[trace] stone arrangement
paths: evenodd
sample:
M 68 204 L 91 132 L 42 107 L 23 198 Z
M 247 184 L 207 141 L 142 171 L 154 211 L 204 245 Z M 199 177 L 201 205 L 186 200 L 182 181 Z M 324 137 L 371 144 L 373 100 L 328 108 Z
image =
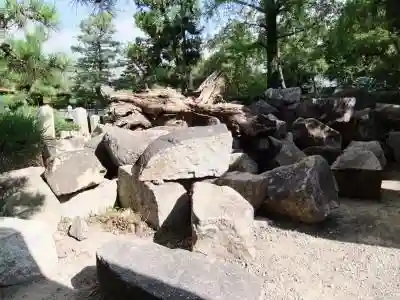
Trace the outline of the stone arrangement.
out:
M 92 116 L 88 125 L 86 112 L 77 108 L 72 115 L 82 128 L 79 136 L 49 140 L 44 150 L 45 166 L 12 171 L 0 175 L 0 210 L 4 216 L 0 218 L 0 255 L 4 260 L 0 261 L 0 286 L 18 284 L 38 274 L 37 268 L 45 270 L 56 264 L 56 257 L 50 252 L 45 259 L 38 252 L 42 247 L 55 248 L 51 245 L 51 236 L 62 216 L 74 219 L 70 234 L 79 240 L 85 239 L 85 224 L 81 220 L 92 214 L 102 214 L 108 207 L 117 206 L 134 210 L 156 231 L 189 229 L 191 233 L 191 252 L 184 250 L 172 250 L 156 244 L 119 240 L 98 249 L 97 260 L 99 281 L 104 295 L 110 299 L 219 299 L 259 299 L 261 283 L 238 267 L 217 260 L 222 257 L 241 259 L 254 256 L 252 225 L 255 215 L 282 216 L 294 221 L 318 225 L 333 213 L 339 204 L 339 197 L 379 200 L 384 169 L 392 161 L 398 161 L 400 157 L 400 107 L 388 104 L 371 107 L 364 105 L 362 99 L 350 98 L 302 99 L 298 88 L 269 90 L 265 99 L 248 106 L 223 103 L 199 103 L 170 90 L 154 91 L 138 94 L 113 93 L 108 113 L 108 124 L 100 125 L 98 116 Z M 42 107 L 40 111 L 47 134 L 54 137 L 49 107 Z M 29 262 L 26 258 L 35 245 L 35 262 Z M 6 264 L 13 259 L 20 262 L 10 270 Z M 28 246 L 20 246 L 22 237 Z

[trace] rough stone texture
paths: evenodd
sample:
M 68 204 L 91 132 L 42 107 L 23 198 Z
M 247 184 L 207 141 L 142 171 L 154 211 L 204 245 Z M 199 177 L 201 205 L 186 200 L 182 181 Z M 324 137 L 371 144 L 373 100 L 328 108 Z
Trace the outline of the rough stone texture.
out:
M 83 136 L 81 132 L 74 130 L 69 131 L 63 130 L 64 131 L 60 131 L 60 135 L 59 138 L 61 139 L 65 139 L 75 137 L 81 137 Z
M 280 107 L 295 103 L 300 102 L 301 96 L 301 88 L 299 87 L 294 87 L 290 88 L 280 89 L 275 89 L 269 88 L 265 93 L 268 99 L 268 103 L 269 103 L 275 107 L 280 108 Z
M 288 134 L 287 130 L 287 126 L 286 122 L 279 119 L 274 115 L 272 114 L 268 114 L 268 115 L 264 117 L 268 118 L 272 123 L 273 121 L 275 129 L 273 135 L 276 138 L 280 139 L 284 139 L 287 135 Z
M 74 238 L 79 241 L 81 241 L 87 239 L 88 227 L 88 226 L 85 220 L 82 218 L 78 216 L 74 218 L 68 232 L 70 236 Z
M 149 224 L 156 229 L 167 227 L 170 228 L 178 228 L 189 224 L 190 218 L 190 200 L 185 189 L 181 184 L 173 182 L 168 182 L 157 184 L 150 182 L 144 182 L 137 180 L 138 176 L 137 169 L 134 167 L 132 171 L 133 175 L 132 177 L 133 185 L 128 188 L 132 188 L 133 195 L 130 199 L 130 205 L 126 208 L 132 208 L 132 210 L 140 213 L 147 222 Z M 125 192 L 130 194 L 130 191 Z
M 255 210 L 259 208 L 262 204 L 267 194 L 267 187 L 268 182 L 266 180 L 263 176 L 249 173 L 239 172 L 229 172 L 225 174 L 212 182 L 215 184 L 221 186 L 228 186 L 234 189 L 253 206 Z
M 45 141 L 45 146 L 43 152 L 43 159 L 46 161 L 49 157 L 57 155 L 64 152 L 71 151 L 79 150 L 83 150 L 86 142 L 86 139 L 82 136 L 77 136 L 79 137 L 74 137 L 63 139 L 49 139 Z
M 79 131 L 82 135 L 87 136 L 91 135 L 90 134 L 89 129 L 87 110 L 81 107 L 77 107 L 72 111 L 72 115 L 75 123 L 78 125 L 79 125 Z
M 0 288 L 5 286 L 25 283 L 33 280 L 40 276 L 47 276 L 54 268 L 58 261 L 57 254 L 53 237 L 46 224 L 37 220 L 24 220 L 16 218 L 10 218 L 0 217 Z
M 54 112 L 52 107 L 48 105 L 45 105 L 38 108 L 38 117 L 44 131 L 44 135 L 47 137 L 51 138 L 55 138 L 55 131 L 54 116 Z
M 162 180 L 170 180 L 192 178 L 200 178 L 210 176 L 220 176 L 228 170 L 229 166 L 233 139 L 231 133 L 223 123 L 219 125 L 194 127 L 176 131 L 160 137 L 149 145 L 137 162 L 140 172 L 139 180 L 143 181 Z
M 318 146 L 326 146 L 341 149 L 342 141 L 341 134 L 337 131 L 324 124 L 316 119 L 312 118 L 299 118 L 292 124 L 293 138 L 295 143 L 300 149 L 304 149 L 309 147 Z
M 326 159 L 329 165 L 332 165 L 339 155 L 341 155 L 342 151 L 341 149 L 337 148 L 330 147 L 324 146 L 313 146 L 315 147 L 310 147 L 303 150 L 304 153 L 308 156 L 319 155 Z
M 116 127 L 108 128 L 103 138 L 102 143 L 112 162 L 112 167 L 108 167 L 106 166 L 109 171 L 111 168 L 113 173 L 117 173 L 118 167 L 124 165 L 131 164 L 131 165 L 135 164 L 138 159 L 152 141 L 156 140 L 159 137 L 169 133 L 169 131 L 163 130 L 148 130 L 134 131 Z
M 275 114 L 279 112 L 275 107 L 269 104 L 265 101 L 264 100 L 260 100 L 256 102 L 253 102 L 249 107 L 249 109 L 253 112 L 257 114 L 262 114 L 266 115 L 271 114 Z
M 245 153 L 240 152 L 236 152 L 231 154 L 230 164 L 229 167 L 229 171 L 238 171 L 251 173 L 256 174 L 258 171 L 258 167 L 256 162 Z
M 45 222 L 49 227 L 49 231 L 53 232 L 57 230 L 57 226 L 61 217 L 61 210 L 60 203 L 49 187 L 44 181 L 41 176 L 44 171 L 44 167 L 30 167 L 28 168 L 16 170 L 0 174 L 0 211 L 4 216 L 17 217 L 22 219 L 37 220 Z
M 100 123 L 100 116 L 98 115 L 91 115 L 89 119 L 90 121 L 90 126 L 91 132 L 95 132 L 94 131 L 96 128 Z
M 192 206 L 192 229 L 193 251 L 199 252 L 207 255 L 222 258 L 244 259 L 251 258 L 255 255 L 254 242 L 252 231 L 252 225 L 254 218 L 254 211 L 252 205 L 237 192 L 233 189 L 227 186 L 218 186 L 210 183 L 202 182 L 198 182 L 193 185 Z
M 53 157 L 48 160 L 47 167 L 44 176 L 47 182 L 55 194 L 58 196 L 70 194 L 99 184 L 104 181 L 105 169 L 98 160 L 91 149 L 82 150 L 67 152 L 61 154 Z
M 271 142 L 276 148 L 280 149 L 278 153 L 274 158 L 272 162 L 273 166 L 271 167 L 276 167 L 288 165 L 293 164 L 297 162 L 306 157 L 306 155 L 297 147 L 293 141 L 291 134 L 288 134 L 287 138 L 280 140 L 270 137 Z
M 132 175 L 132 165 L 125 165 L 118 168 L 118 180 L 117 184 L 118 196 L 118 201 L 121 208 L 132 208 L 135 194 L 135 190 L 134 183 Z
M 400 162 L 400 131 L 391 131 L 393 132 L 389 132 L 388 136 L 387 141 L 388 146 L 390 147 L 393 153 L 394 158 L 396 162 Z
M 339 190 L 339 195 L 343 197 L 367 199 L 380 199 L 381 195 L 382 173 L 382 166 L 375 154 L 372 151 L 353 148 L 345 151 L 337 159 L 331 167 L 334 172 L 335 177 Z
M 97 272 L 101 290 L 106 300 L 121 300 L 130 299 L 153 300 L 157 299 L 170 300 L 218 300 L 222 299 L 237 300 L 260 300 L 262 291 L 262 280 L 237 265 L 223 262 L 218 260 L 214 261 L 202 255 L 179 249 L 170 249 L 159 245 L 137 240 L 120 239 L 109 243 L 100 248 L 97 253 Z
M 326 160 L 319 156 L 309 156 L 295 164 L 280 167 L 262 174 L 267 180 L 267 197 L 264 203 L 264 207 L 267 211 L 287 216 L 295 220 L 307 223 L 314 223 L 322 221 L 331 213 L 331 209 L 337 206 L 338 200 L 338 196 L 337 189 L 334 177 Z
M 103 182 L 98 186 L 92 189 L 85 191 L 74 196 L 69 200 L 61 204 L 62 212 L 63 217 L 73 218 L 77 216 L 83 217 L 87 217 L 91 215 L 99 215 L 105 212 L 110 208 L 114 206 L 117 199 L 117 180 L 116 179 L 112 180 L 107 180 Z
M 353 149 L 368 150 L 374 153 L 378 159 L 383 169 L 385 167 L 387 162 L 385 156 L 384 151 L 378 141 L 352 141 L 345 150 L 346 151 L 350 149 Z

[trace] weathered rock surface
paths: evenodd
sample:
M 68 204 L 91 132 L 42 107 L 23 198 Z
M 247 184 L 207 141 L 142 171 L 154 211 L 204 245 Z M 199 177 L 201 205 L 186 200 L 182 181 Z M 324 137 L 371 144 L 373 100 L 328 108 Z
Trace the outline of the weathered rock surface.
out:
M 256 174 L 258 171 L 258 167 L 256 162 L 245 153 L 240 152 L 236 152 L 231 154 L 229 169 L 230 173 L 232 171 L 238 171 L 251 173 Z
M 380 199 L 381 194 L 382 174 L 382 166 L 375 154 L 371 151 L 354 148 L 351 148 L 343 152 L 337 159 L 331 167 L 334 173 L 339 189 L 339 195 L 343 197 L 367 199 Z
M 368 150 L 374 153 L 378 159 L 383 169 L 386 165 L 387 161 L 385 156 L 384 151 L 378 141 L 352 141 L 345 150 L 346 151 L 350 150 L 351 149 Z
M 229 257 L 233 258 L 242 259 L 251 258 L 254 254 L 254 242 L 252 232 L 252 223 L 254 219 L 254 211 L 252 205 L 237 192 L 233 189 L 227 186 L 218 186 L 210 183 L 202 182 L 198 182 L 193 185 L 192 206 L 192 211 L 193 251 L 199 252 L 208 255 L 223 258 Z
M 24 220 L 16 218 L 12 218 L 0 217 L 0 288 L 5 286 L 14 285 L 25 283 L 33 280 L 40 276 L 45 276 L 52 272 L 58 261 L 55 243 L 53 239 L 52 232 L 48 230 L 48 225 L 37 220 Z
M 58 196 L 70 194 L 81 190 L 95 186 L 104 181 L 105 169 L 96 157 L 91 149 L 85 149 L 76 151 L 66 152 L 49 159 L 47 167 L 44 176 L 47 182 L 55 194 Z
M 283 106 L 295 103 L 300 101 L 301 97 L 301 88 L 299 87 L 291 87 L 293 88 L 277 89 L 273 89 L 271 88 L 266 91 L 265 94 L 267 96 L 268 100 L 267 102 L 275 107 L 279 108 Z
M 82 150 L 84 149 L 85 143 L 88 141 L 82 136 L 76 136 L 78 137 L 74 137 L 63 139 L 52 139 L 46 140 L 45 145 L 43 152 L 43 159 L 46 161 L 49 157 L 57 155 L 61 153 L 69 151 Z
M 29 167 L 0 174 L 0 213 L 6 216 L 32 220 L 39 220 L 44 222 L 49 226 L 49 230 L 53 232 L 57 230 L 57 226 L 61 217 L 61 209 L 59 201 L 49 187 L 44 181 L 41 176 L 44 171 L 44 167 Z
M 326 125 L 316 119 L 312 118 L 299 118 L 292 124 L 293 138 L 295 143 L 300 149 L 304 149 L 309 147 L 320 146 L 326 146 L 341 149 L 342 141 L 340 133 Z
M 262 204 L 266 197 L 267 193 L 267 186 L 268 182 L 262 175 L 258 175 L 254 174 L 235 171 L 226 173 L 222 176 L 213 181 L 214 184 L 221 186 L 228 186 L 232 188 L 236 191 L 252 205 L 256 211 Z
M 388 146 L 389 146 L 393 153 L 394 158 L 396 162 L 400 162 L 400 131 L 390 131 L 388 135 L 387 142 Z
M 112 180 L 106 180 L 96 187 L 92 189 L 85 191 L 74 196 L 67 201 L 61 204 L 62 214 L 63 217 L 74 218 L 78 216 L 83 217 L 87 217 L 91 215 L 99 215 L 107 211 L 107 209 L 114 207 L 115 203 L 117 199 L 117 180 L 116 179 Z
M 278 153 L 273 159 L 271 163 L 272 167 L 276 167 L 288 165 L 298 162 L 307 156 L 298 148 L 293 141 L 291 134 L 287 134 L 289 135 L 284 139 L 280 140 L 270 137 L 271 142 L 275 147 L 279 149 Z
M 81 241 L 87 239 L 88 226 L 85 220 L 85 219 L 82 218 L 78 216 L 74 218 L 68 232 L 70 236 L 74 238 L 79 241 Z
M 239 300 L 259 300 L 262 292 L 262 280 L 249 273 L 240 266 L 219 261 L 213 261 L 203 255 L 179 249 L 169 249 L 156 244 L 135 240 L 120 239 L 109 243 L 100 248 L 97 253 L 97 272 L 101 290 L 106 300 L 140 299 L 145 300 L 150 299 L 189 300 L 218 300 L 222 299 Z
M 313 146 L 315 147 L 310 147 L 303 150 L 304 153 L 308 156 L 319 155 L 326 159 L 329 165 L 332 165 L 339 155 L 341 155 L 342 151 L 340 148 L 336 148 L 325 146 Z
M 257 114 L 262 114 L 266 115 L 271 114 L 275 114 L 279 112 L 275 107 L 269 104 L 266 101 L 262 100 L 258 100 L 260 101 L 253 102 L 249 107 L 250 110 Z
M 119 166 L 118 173 L 117 192 L 118 196 L 118 200 L 120 207 L 125 208 L 133 208 L 134 199 L 135 195 L 135 191 L 134 180 L 132 176 L 132 165 L 125 165 L 120 167 Z
M 164 180 L 171 180 L 191 178 L 200 178 L 210 176 L 220 176 L 228 170 L 229 166 L 233 139 L 231 133 L 223 123 L 219 125 L 194 127 L 176 131 L 160 137 L 148 146 L 139 159 L 137 163 L 139 170 L 139 180 L 143 181 Z
M 283 166 L 261 174 L 267 181 L 267 196 L 264 202 L 264 207 L 267 211 L 287 216 L 295 220 L 307 223 L 314 223 L 322 221 L 330 215 L 332 208 L 336 207 L 338 202 L 338 196 L 337 189 L 334 177 L 326 160 L 319 156 L 309 156 L 297 163 L 291 165 Z
M 147 223 L 156 229 L 165 228 L 170 228 L 172 229 L 182 227 L 189 224 L 190 220 L 190 200 L 185 189 L 181 184 L 174 182 L 166 182 L 158 184 L 150 182 L 143 182 L 138 180 L 138 175 L 137 170 L 133 167 L 132 174 L 133 172 L 132 179 L 133 185 L 129 186 L 128 188 L 133 190 L 122 191 L 122 195 L 132 193 L 128 204 L 128 199 L 122 201 L 121 205 L 129 204 L 130 205 L 124 208 L 130 208 L 134 211 L 139 213 Z

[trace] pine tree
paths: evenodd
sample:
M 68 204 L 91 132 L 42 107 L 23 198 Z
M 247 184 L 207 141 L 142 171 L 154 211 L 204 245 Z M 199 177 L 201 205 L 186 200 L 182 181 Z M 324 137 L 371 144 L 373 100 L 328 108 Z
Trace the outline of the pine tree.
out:
M 80 54 L 77 60 L 76 68 L 75 85 L 73 89 L 74 94 L 79 104 L 88 107 L 94 105 L 104 105 L 106 99 L 103 98 L 101 91 L 101 85 L 111 84 L 113 75 L 112 72 L 118 65 L 117 58 L 119 51 L 120 43 L 113 39 L 116 30 L 112 22 L 112 15 L 107 12 L 102 12 L 87 19 L 81 22 L 80 27 L 81 33 L 78 37 L 79 45 L 70 47 L 73 52 Z

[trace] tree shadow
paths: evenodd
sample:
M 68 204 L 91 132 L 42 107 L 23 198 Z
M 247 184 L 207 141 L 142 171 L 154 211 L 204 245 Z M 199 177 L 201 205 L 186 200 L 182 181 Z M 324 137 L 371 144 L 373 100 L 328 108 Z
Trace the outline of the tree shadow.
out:
M 396 173 L 396 177 L 386 174 L 386 178 L 395 178 L 395 180 L 384 180 L 381 189 L 381 200 L 352 199 L 341 198 L 339 207 L 325 221 L 318 224 L 300 224 L 283 217 L 274 215 L 266 216 L 274 222 L 270 225 L 286 230 L 294 230 L 317 237 L 345 242 L 379 246 L 393 248 L 400 248 L 400 174 Z

